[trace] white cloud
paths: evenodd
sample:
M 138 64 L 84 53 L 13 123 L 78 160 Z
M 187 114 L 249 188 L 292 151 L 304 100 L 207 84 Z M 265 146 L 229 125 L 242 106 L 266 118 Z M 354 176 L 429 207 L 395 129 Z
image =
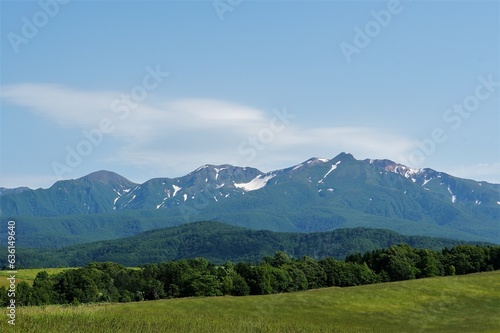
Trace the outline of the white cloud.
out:
M 70 89 L 60 85 L 46 84 L 35 84 L 27 83 L 7 86 L 2 86 L 0 93 L 1 98 L 12 104 L 28 108 L 30 110 L 43 115 L 66 126 L 80 126 L 85 127 L 94 125 L 110 107 L 110 102 L 117 96 L 110 92 L 86 92 Z
M 212 122 L 215 124 L 225 123 L 224 124 L 243 121 L 248 122 L 258 122 L 263 120 L 263 113 L 259 110 L 248 107 L 242 106 L 232 103 L 222 101 L 218 101 L 206 99 L 185 99 L 169 103 L 168 107 L 177 114 L 188 114 L 200 119 Z
M 135 107 L 128 107 L 129 111 L 126 115 L 113 107 L 113 102 L 122 101 L 123 93 L 110 91 L 106 92 L 80 91 L 62 86 L 50 84 L 28 84 L 3 86 L 0 92 L 0 97 L 8 103 L 24 107 L 63 125 L 92 129 L 97 128 L 101 119 L 108 118 L 113 119 L 116 129 L 111 135 L 136 140 L 154 140 L 156 136 L 162 136 L 166 130 L 217 128 L 235 127 L 236 131 L 253 126 L 258 126 L 265 120 L 264 115 L 260 110 L 223 101 L 204 99 L 184 99 L 164 102 L 160 105 L 149 105 L 146 100 Z M 116 104 L 122 107 L 126 104 L 120 102 Z
M 290 165 L 312 156 L 332 157 L 342 151 L 350 152 L 357 158 L 387 158 L 394 159 L 411 151 L 415 144 L 407 138 L 380 129 L 365 127 L 301 127 L 299 116 L 283 120 L 270 110 L 262 110 L 225 101 L 205 99 L 191 99 L 169 100 L 152 105 L 148 97 L 131 110 L 126 117 L 120 118 L 120 113 L 113 111 L 111 105 L 123 93 L 109 92 L 81 91 L 58 85 L 44 84 L 20 84 L 2 87 L 0 96 L 4 102 L 24 107 L 62 125 L 90 129 L 97 128 L 101 118 L 111 118 L 116 129 L 110 134 L 121 147 L 101 162 L 108 163 L 111 170 L 116 163 L 154 171 L 159 176 L 182 175 L 205 163 L 227 163 L 259 167 L 265 171 Z

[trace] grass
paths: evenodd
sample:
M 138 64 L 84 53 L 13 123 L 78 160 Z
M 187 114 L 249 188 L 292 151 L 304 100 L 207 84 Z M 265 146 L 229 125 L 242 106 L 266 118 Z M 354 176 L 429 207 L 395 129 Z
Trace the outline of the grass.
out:
M 120 304 L 101 304 L 74 306 L 54 306 L 17 308 L 16 327 L 8 326 L 6 314 L 0 324 L 0 332 L 90 332 L 234 332 L 271 332 L 275 333 L 316 332 L 364 333 L 373 332 L 500 332 L 500 271 L 454 277 L 443 277 L 346 288 L 331 288 L 286 294 L 239 297 L 191 298 Z

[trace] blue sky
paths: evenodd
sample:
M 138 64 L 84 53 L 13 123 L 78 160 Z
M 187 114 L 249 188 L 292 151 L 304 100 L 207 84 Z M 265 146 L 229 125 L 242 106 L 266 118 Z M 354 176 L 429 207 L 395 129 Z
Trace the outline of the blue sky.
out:
M 232 164 L 255 167 L 267 171 L 290 166 L 314 156 L 331 158 L 343 151 L 352 153 L 356 158 L 386 158 L 418 168 L 429 167 L 463 177 L 500 183 L 499 2 L 495 1 L 391 1 L 348 2 L 344 1 L 66 1 L 46 0 L 41 2 L 1 1 L 0 146 L 0 187 L 48 187 L 59 179 L 77 178 L 101 169 L 112 170 L 138 183 L 151 178 L 181 176 L 204 164 Z

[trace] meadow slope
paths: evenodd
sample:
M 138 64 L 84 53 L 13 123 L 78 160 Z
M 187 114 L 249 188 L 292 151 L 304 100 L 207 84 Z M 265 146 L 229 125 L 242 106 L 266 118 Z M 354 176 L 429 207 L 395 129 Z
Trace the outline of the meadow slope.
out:
M 440 277 L 346 288 L 330 288 L 293 293 L 261 296 L 198 298 L 191 298 L 120 304 L 100 304 L 76 306 L 51 306 L 18 308 L 15 328 L 7 324 L 6 309 L 0 324 L 1 332 L 74 332 L 103 332 L 271 332 L 275 333 L 312 332 L 441 332 L 500 332 L 500 271 L 453 277 Z

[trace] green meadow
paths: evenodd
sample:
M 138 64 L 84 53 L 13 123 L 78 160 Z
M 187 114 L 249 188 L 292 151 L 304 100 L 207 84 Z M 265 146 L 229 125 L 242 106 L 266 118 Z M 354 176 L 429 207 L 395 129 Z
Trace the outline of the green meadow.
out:
M 58 332 L 114 332 L 273 332 L 282 333 L 305 332 L 437 332 L 500 332 L 500 271 L 452 277 L 443 277 L 343 288 L 330 288 L 291 293 L 259 296 L 190 298 L 130 303 L 98 304 L 74 306 L 17 307 L 15 328 L 7 323 L 8 317 L 4 308 L 0 328 L 0 332 L 23 332 L 27 333 Z

